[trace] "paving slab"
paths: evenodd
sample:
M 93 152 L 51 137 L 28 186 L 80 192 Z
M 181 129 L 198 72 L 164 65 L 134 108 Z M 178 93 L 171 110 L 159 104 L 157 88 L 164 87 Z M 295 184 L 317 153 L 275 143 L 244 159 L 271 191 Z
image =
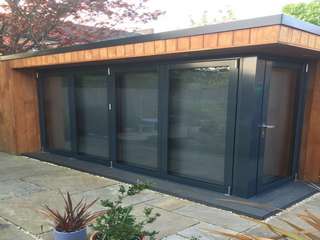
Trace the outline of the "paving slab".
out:
M 304 201 L 303 202 L 309 205 L 309 204 L 312 205 L 319 207 L 320 207 L 320 193 L 319 193 L 317 194 L 316 194 L 309 198 Z
M 227 229 L 240 232 L 244 231 L 256 225 L 257 224 L 253 221 L 248 220 L 248 218 L 241 217 L 240 215 L 234 214 L 230 212 L 210 207 L 203 205 L 197 204 L 193 204 L 176 210 L 174 212 L 178 213 L 184 216 L 186 216 L 211 224 Z
M 0 181 L 0 187 L 1 191 L 0 192 L 0 200 L 7 199 L 7 198 L 20 197 L 31 195 L 33 193 L 40 192 L 45 190 L 45 188 L 40 187 L 37 185 L 31 183 L 27 183 L 20 180 L 9 180 L 7 181 Z
M 120 185 L 114 185 L 107 187 L 93 190 L 80 193 L 72 194 L 76 201 L 77 200 L 81 200 L 79 199 L 84 198 L 88 201 L 92 201 L 98 198 L 98 199 L 103 200 L 108 199 L 112 201 L 117 199 L 118 192 L 119 188 Z M 145 190 L 139 194 L 132 196 L 126 197 L 123 201 L 123 205 L 125 206 L 130 205 L 128 204 L 135 205 L 139 204 L 155 199 L 159 198 L 163 195 L 160 193 L 149 190 Z M 101 210 L 102 208 L 99 203 L 92 208 L 95 210 Z M 121 184 L 127 187 L 130 185 L 125 184 Z
M 76 171 L 71 171 L 67 170 L 63 173 L 53 179 L 52 175 L 40 175 L 36 176 L 26 177 L 21 180 L 31 183 L 36 184 L 47 189 L 54 190 L 59 190 L 63 192 L 67 192 L 74 193 L 87 191 L 113 185 L 118 184 L 118 182 L 110 179 L 106 179 L 101 177 L 97 177 L 89 174 L 83 173 Z
M 170 196 L 167 195 L 160 198 L 153 200 L 147 202 L 148 205 L 170 211 L 176 210 L 183 207 L 190 205 L 193 203 L 191 201 L 185 200 Z
M 34 238 L 30 235 L 20 230 L 15 226 L 0 219 L 0 240 L 34 240 Z
M 219 232 L 226 233 L 234 233 L 233 231 L 227 230 L 224 228 L 210 224 L 204 223 L 202 222 L 198 224 L 191 227 L 178 232 L 178 234 L 188 239 L 190 239 L 193 237 L 195 237 L 201 240 L 222 240 L 229 239 L 229 237 L 226 237 L 222 234 L 217 233 Z
M 278 237 L 278 235 L 274 233 L 269 229 L 268 229 L 265 227 L 261 225 L 258 225 L 258 226 L 251 229 L 245 232 L 244 233 L 244 234 L 248 234 L 248 235 L 260 237 L 271 238 Z
M 186 228 L 188 228 L 198 223 L 199 223 L 199 221 L 191 218 L 186 217 L 176 213 L 163 210 L 164 209 L 157 208 L 153 208 L 153 214 L 158 213 L 161 215 L 156 220 L 156 221 L 146 226 L 147 231 L 148 230 L 152 230 L 159 231 L 159 234 L 157 235 L 157 239 L 160 239 L 166 236 L 172 235 Z M 137 217 L 138 220 L 141 220 L 143 215 L 143 211 L 145 207 L 149 207 L 148 205 L 142 204 L 140 205 L 135 207 L 133 212 Z
M 317 206 L 306 203 L 305 204 L 296 206 L 284 213 L 283 213 L 276 217 L 273 217 L 267 221 L 269 223 L 287 230 L 295 230 L 283 221 L 287 221 L 300 227 L 311 231 L 316 231 L 311 226 L 300 218 L 299 215 L 305 213 L 305 210 L 307 210 L 311 213 L 317 215 L 315 216 L 320 216 L 320 205 Z M 318 230 L 315 234 L 320 237 L 320 233 Z
M 9 233 L 10 239 L 25 240 L 32 239 L 31 236 L 20 230 L 15 225 L 30 232 L 35 236 L 39 236 L 46 240 L 52 240 L 50 232 L 51 228 L 44 217 L 37 211 L 42 205 L 47 204 L 51 207 L 61 209 L 64 205 L 58 189 L 72 192 L 72 196 L 76 202 L 84 197 L 88 202 L 97 198 L 115 200 L 121 183 L 107 178 L 100 177 L 67 168 L 53 165 L 24 157 L 19 157 L 0 153 L 0 217 L 8 220 L 13 224 L 9 226 L 0 222 L 0 240 L 8 240 L 2 237 Z M 188 201 L 150 190 L 146 190 L 140 194 L 124 199 L 124 205 L 132 204 L 138 219 L 142 216 L 144 207 L 153 207 L 154 211 L 161 214 L 157 221 L 148 226 L 147 229 L 160 231 L 158 239 L 165 237 L 165 240 L 184 240 L 199 236 L 200 240 L 223 239 L 225 237 L 216 235 L 216 230 L 230 230 L 238 232 L 246 232 L 263 236 L 271 236 L 269 232 L 252 220 L 230 212 Z M 320 216 L 320 193 L 299 204 L 268 220 L 278 226 L 285 224 L 278 219 L 283 218 L 303 226 L 304 223 L 296 215 L 307 209 Z M 92 210 L 98 210 L 102 208 L 98 201 Z M 127 187 L 130 185 L 122 184 Z
M 51 227 L 44 216 L 40 214 L 38 210 L 45 204 L 48 204 L 50 207 L 58 209 L 63 209 L 63 201 L 59 193 L 55 191 L 45 191 L 41 192 L 35 193 L 30 196 L 26 197 L 6 199 L 0 201 L 0 216 L 21 227 L 25 229 L 34 234 L 38 234 L 47 231 L 51 229 Z
M 5 181 L 15 179 L 20 179 L 25 177 L 41 175 L 50 175 L 54 178 L 55 175 L 61 174 L 65 174 L 66 170 L 66 169 L 62 168 L 54 167 L 50 165 L 47 166 L 43 165 L 39 165 L 39 166 L 31 164 L 32 165 L 25 165 L 21 164 L 23 165 L 14 166 L 6 168 L 1 167 L 0 172 L 0 181 Z
M 163 238 L 163 240 L 186 240 L 188 239 L 181 236 L 174 234 L 176 235 L 171 235 L 167 237 Z

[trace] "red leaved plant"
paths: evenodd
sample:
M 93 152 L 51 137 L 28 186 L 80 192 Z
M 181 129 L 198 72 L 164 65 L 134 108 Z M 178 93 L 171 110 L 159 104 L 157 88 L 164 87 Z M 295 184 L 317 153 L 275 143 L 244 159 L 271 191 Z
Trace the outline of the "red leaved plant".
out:
M 72 232 L 80 230 L 84 228 L 93 222 L 96 218 L 105 214 L 105 211 L 90 212 L 89 209 L 99 200 L 97 199 L 87 204 L 82 198 L 77 204 L 73 204 L 71 197 L 69 192 L 67 192 L 65 197 L 61 192 L 65 205 L 62 214 L 59 210 L 51 208 L 47 205 L 44 205 L 42 209 L 39 210 L 43 215 L 47 217 L 56 230 L 60 232 Z

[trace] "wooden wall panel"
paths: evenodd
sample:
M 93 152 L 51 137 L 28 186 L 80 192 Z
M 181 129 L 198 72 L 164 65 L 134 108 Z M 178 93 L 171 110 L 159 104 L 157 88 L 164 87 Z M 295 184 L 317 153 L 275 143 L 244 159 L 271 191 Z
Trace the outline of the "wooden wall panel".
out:
M 41 56 L 30 57 L 26 58 L 11 60 L 10 65 L 14 68 L 25 68 L 41 66 L 76 63 L 99 61 L 136 57 L 152 56 L 166 54 L 171 54 L 185 52 L 200 51 L 239 47 L 273 44 L 279 44 L 292 45 L 298 47 L 320 51 L 320 36 L 282 25 L 269 26 L 215 33 L 160 40 L 113 46 L 95 49 L 86 50 Z
M 15 129 L 14 127 L 16 146 L 16 153 L 34 152 L 40 150 L 40 139 L 39 116 L 38 107 L 37 88 L 36 77 L 34 71 L 30 70 L 11 70 L 11 75 L 10 79 L 13 83 L 13 97 L 14 109 Z
M 7 62 L 1 62 L 0 65 L 0 151 L 19 154 L 20 153 L 38 151 L 40 150 L 40 131 L 39 127 L 37 89 L 35 76 L 33 70 L 14 70 L 10 68 Z
M 196 50 L 203 49 L 204 47 L 204 35 L 200 35 L 198 36 L 192 36 L 190 39 L 190 49 L 192 50 Z
M 281 26 L 280 28 L 279 39 L 279 43 L 281 43 L 295 46 L 313 50 L 320 51 L 320 36 L 307 32 L 306 32 L 296 29 L 291 28 L 286 26 Z
M 319 61 L 311 66 L 311 70 L 312 78 L 308 91 L 305 113 L 303 130 L 301 150 L 300 159 L 300 175 L 304 180 L 309 181 L 319 182 L 320 180 L 320 123 L 320 61 Z
M 0 151 L 15 153 L 16 145 L 15 145 L 13 128 L 14 130 L 14 105 L 12 101 L 12 84 L 9 80 L 8 73 L 10 69 L 7 62 L 0 62 Z
M 273 25 L 275 26 L 270 26 L 254 28 L 207 34 L 160 40 L 113 46 L 95 49 L 83 50 L 74 52 L 55 54 L 18 59 L 10 61 L 11 66 L 14 68 L 26 68 L 31 67 L 53 65 L 98 61 L 104 61 L 113 59 L 117 59 L 133 57 L 139 57 L 186 52 L 210 50 L 237 47 L 243 47 L 255 45 L 261 45 L 278 43 L 280 32 L 280 25 Z M 310 39 L 309 35 L 305 35 L 302 43 L 301 42 L 299 37 L 299 44 L 312 44 L 315 45 L 317 38 Z M 282 35 L 283 39 L 287 39 L 284 32 L 289 29 L 282 29 Z
M 204 48 L 207 49 L 213 49 L 217 48 L 218 44 L 218 34 L 214 33 L 215 34 L 210 34 L 204 35 Z

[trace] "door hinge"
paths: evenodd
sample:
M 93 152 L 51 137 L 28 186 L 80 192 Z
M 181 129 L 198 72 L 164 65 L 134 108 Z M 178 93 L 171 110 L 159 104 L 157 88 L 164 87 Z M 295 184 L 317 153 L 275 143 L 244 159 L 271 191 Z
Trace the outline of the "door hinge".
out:
M 227 187 L 227 193 L 224 195 L 229 196 L 231 195 L 231 191 L 232 189 L 230 185 Z
M 109 67 L 108 66 L 107 71 L 108 76 L 112 75 L 111 74 L 111 71 Z
M 309 64 L 306 64 L 305 71 L 306 73 L 309 72 Z
M 112 105 L 110 104 L 108 104 L 108 110 L 111 111 L 112 109 Z

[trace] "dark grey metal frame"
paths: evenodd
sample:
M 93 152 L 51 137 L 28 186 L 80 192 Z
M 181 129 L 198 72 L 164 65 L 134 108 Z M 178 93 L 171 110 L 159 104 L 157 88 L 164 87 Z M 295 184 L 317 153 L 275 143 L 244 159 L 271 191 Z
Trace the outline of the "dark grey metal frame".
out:
M 158 158 L 160 163 L 158 171 L 120 164 L 117 164 L 116 126 L 117 117 L 115 109 L 116 103 L 116 85 L 115 72 L 141 69 L 145 68 L 145 64 L 141 63 L 137 64 L 131 61 L 126 64 L 123 62 L 106 65 L 88 66 L 87 69 L 92 71 L 96 69 L 105 73 L 108 86 L 108 103 L 106 105 L 110 103 L 114 106 L 109 113 L 110 159 L 100 159 L 94 156 L 80 155 L 75 152 L 67 152 L 48 148 L 46 141 L 45 116 L 43 89 L 43 78 L 49 71 L 45 69 L 40 71 L 40 76 L 38 80 L 39 107 L 41 134 L 41 142 L 44 151 L 56 153 L 85 160 L 96 161 L 108 166 L 112 162 L 113 166 L 128 170 L 163 178 L 185 184 L 211 189 L 215 191 L 227 192 L 227 185 L 223 186 L 170 175 L 166 172 L 167 166 L 166 158 L 167 154 L 167 144 L 160 143 L 167 143 L 168 125 L 167 117 L 168 113 L 169 87 L 168 72 L 171 67 L 177 64 L 192 64 L 192 62 L 207 62 L 212 60 L 207 56 L 202 58 L 198 55 L 193 61 L 191 56 L 186 57 L 180 57 L 178 61 L 173 59 L 164 61 L 153 61 L 147 68 L 152 68 L 158 71 L 159 75 L 159 99 L 158 103 L 159 115 L 159 141 Z M 254 195 L 262 189 L 258 184 L 257 176 L 258 166 L 258 158 L 259 152 L 258 150 L 259 132 L 256 127 L 260 124 L 260 115 L 262 100 L 255 92 L 264 81 L 267 57 L 248 56 L 232 58 L 238 61 L 239 77 L 236 89 L 236 109 L 234 109 L 235 119 L 235 131 L 234 142 L 233 161 L 228 161 L 231 169 L 231 175 L 225 183 L 232 185 L 231 193 L 238 196 L 247 197 Z M 301 86 L 299 89 L 299 96 L 298 111 L 295 122 L 297 121 L 294 147 L 293 162 L 294 173 L 298 170 L 298 164 L 300 143 L 303 120 L 304 102 L 308 76 L 303 70 L 301 73 Z M 73 71 L 79 71 L 78 67 L 62 69 L 58 71 L 67 74 Z M 107 69 L 109 66 L 111 70 L 111 74 L 107 77 Z M 227 60 L 222 58 L 217 60 L 215 57 L 214 61 Z M 86 67 L 81 67 L 81 70 L 85 71 Z M 290 59 L 282 59 L 285 61 L 290 61 Z M 304 62 L 296 61 L 301 64 Z M 75 119 L 70 121 L 74 123 Z M 75 128 L 74 124 L 71 128 Z
M 264 89 L 261 98 L 262 104 L 260 116 L 260 124 L 262 124 L 266 118 L 267 100 L 268 97 L 264 94 L 268 94 L 269 85 L 271 76 L 271 70 L 273 66 L 280 66 L 295 69 L 299 73 L 297 81 L 296 92 L 297 97 L 294 103 L 294 107 L 297 111 L 294 113 L 293 120 L 293 125 L 292 146 L 292 150 L 290 154 L 291 162 L 290 176 L 283 178 L 275 178 L 265 183 L 262 178 L 263 172 L 263 164 L 264 140 L 261 136 L 262 132 L 260 129 L 259 134 L 259 148 L 258 165 L 257 192 L 262 192 L 266 190 L 287 182 L 293 179 L 297 176 L 298 172 L 299 154 L 299 148 L 301 140 L 301 129 L 303 118 L 304 107 L 305 97 L 305 88 L 308 83 L 307 81 L 306 71 L 305 73 L 306 64 L 277 60 L 272 60 L 265 60 L 265 74 L 264 79 L 262 84 Z

